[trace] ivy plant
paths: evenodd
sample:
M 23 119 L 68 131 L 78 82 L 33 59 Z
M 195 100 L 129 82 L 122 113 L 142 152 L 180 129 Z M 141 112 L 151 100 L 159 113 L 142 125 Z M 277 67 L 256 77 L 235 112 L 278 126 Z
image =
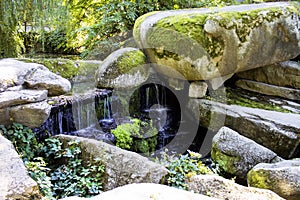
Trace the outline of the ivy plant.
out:
M 27 127 L 17 123 L 13 123 L 12 125 L 7 127 L 0 125 L 0 130 L 2 130 L 4 136 L 11 140 L 24 162 L 25 166 L 26 166 L 30 176 L 38 183 L 40 191 L 46 199 L 58 199 L 70 196 L 76 196 L 89 197 L 100 193 L 101 192 L 105 168 L 104 164 L 97 160 L 88 161 L 84 162 L 81 157 L 81 149 L 78 141 L 70 141 L 66 144 L 64 144 L 57 138 L 50 137 L 43 142 L 38 142 L 33 131 Z
M 201 162 L 200 157 L 201 159 L 201 155 L 197 153 L 188 150 L 188 154 L 183 155 L 179 155 L 178 157 L 173 156 L 169 156 L 166 152 L 162 152 L 162 157 L 160 161 L 160 163 L 164 165 L 169 171 L 167 175 L 165 180 L 167 185 L 181 189 L 187 190 L 187 186 L 186 181 L 187 181 L 193 176 L 200 174 L 212 174 L 213 172 Z

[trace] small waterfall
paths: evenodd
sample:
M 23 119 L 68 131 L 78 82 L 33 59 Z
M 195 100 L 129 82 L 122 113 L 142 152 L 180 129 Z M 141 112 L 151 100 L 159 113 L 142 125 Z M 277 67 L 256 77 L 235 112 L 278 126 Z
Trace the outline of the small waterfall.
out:
M 99 125 L 100 123 L 101 129 L 105 132 L 110 132 L 110 130 L 116 127 L 116 124 L 114 119 L 112 116 L 112 107 L 111 109 L 112 102 L 112 98 L 111 96 L 107 94 L 97 98 L 95 106 L 96 106 L 96 110 L 98 111 L 97 116 L 99 120 Z
M 100 134 L 104 135 L 106 131 L 101 129 L 99 122 L 103 120 L 112 120 L 111 109 L 111 103 L 110 99 L 111 91 L 105 90 L 98 90 L 84 94 L 75 95 L 68 97 L 58 97 L 61 99 L 51 99 L 55 102 L 61 102 L 56 104 L 52 107 L 50 115 L 46 122 L 40 127 L 33 130 L 37 135 L 41 139 L 51 135 L 65 134 L 70 135 L 82 135 L 86 136 L 90 133 L 94 137 L 99 137 Z

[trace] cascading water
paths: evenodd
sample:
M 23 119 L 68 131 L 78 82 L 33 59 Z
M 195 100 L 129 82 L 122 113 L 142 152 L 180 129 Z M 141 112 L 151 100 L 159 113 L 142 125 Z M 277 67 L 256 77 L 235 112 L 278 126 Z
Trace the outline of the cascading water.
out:
M 49 118 L 42 126 L 34 130 L 41 139 L 50 135 L 64 134 L 81 136 L 110 142 L 114 142 L 114 138 L 110 131 L 123 122 L 128 122 L 129 117 L 148 121 L 151 120 L 153 125 L 158 131 L 157 143 L 156 150 L 161 149 L 167 145 L 175 136 L 182 121 L 181 108 L 174 91 L 164 86 L 163 81 L 149 79 L 149 84 L 145 84 L 138 88 L 130 95 L 129 112 L 123 112 L 121 104 L 125 99 L 120 96 L 116 96 L 114 92 L 109 90 L 100 90 L 98 89 L 82 94 L 77 93 L 72 96 L 58 99 L 53 99 L 54 104 Z M 120 104 L 112 104 L 117 100 Z M 128 91 L 124 91 L 125 95 L 128 95 Z M 112 105 L 115 108 L 112 110 Z
M 70 97 L 52 99 L 51 101 L 56 102 L 53 106 L 49 117 L 45 123 L 40 127 L 33 130 L 37 133 L 39 138 L 44 138 L 50 135 L 54 135 L 63 134 L 83 136 L 88 136 L 90 131 L 94 138 L 103 138 L 104 132 L 106 131 L 101 131 L 98 121 L 104 119 L 108 121 L 112 121 L 110 102 L 111 91 L 105 90 L 97 90 L 92 92 L 84 94 L 78 95 L 74 95 Z

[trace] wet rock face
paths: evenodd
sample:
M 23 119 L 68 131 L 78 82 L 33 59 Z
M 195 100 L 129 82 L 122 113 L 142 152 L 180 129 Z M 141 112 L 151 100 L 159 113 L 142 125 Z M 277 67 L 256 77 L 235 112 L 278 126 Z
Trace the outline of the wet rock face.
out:
M 116 51 L 109 55 L 101 64 L 96 72 L 96 84 L 98 88 L 130 88 L 138 86 L 148 80 L 149 74 L 149 66 L 146 65 L 146 58 L 142 51 L 135 48 L 124 48 Z
M 189 80 L 207 80 L 258 67 L 271 64 L 276 62 L 288 60 L 297 56 L 300 52 L 300 45 L 299 41 L 300 37 L 298 12 L 299 6 L 297 3 L 293 4 L 286 2 L 277 2 L 275 3 L 267 3 L 247 5 L 230 6 L 221 8 L 209 9 L 201 9 L 170 11 L 154 12 L 141 17 L 136 21 L 134 29 L 134 37 L 140 48 L 144 48 L 151 62 L 171 67 Z M 172 73 L 161 66 L 158 70 L 165 75 L 176 78 L 176 73 Z

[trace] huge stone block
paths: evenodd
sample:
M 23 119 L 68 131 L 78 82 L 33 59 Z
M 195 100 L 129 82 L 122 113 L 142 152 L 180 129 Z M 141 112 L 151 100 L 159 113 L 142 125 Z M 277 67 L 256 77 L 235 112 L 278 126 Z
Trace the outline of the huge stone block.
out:
M 270 150 L 258 144 L 253 141 L 226 127 L 222 127 L 217 134 L 213 138 L 212 150 L 211 155 L 213 160 L 218 164 L 220 169 L 226 173 L 235 176 L 240 179 L 246 180 L 248 171 L 252 169 L 256 164 L 263 162 L 268 163 L 281 160 L 283 160 Z
M 110 145 L 101 141 L 90 139 L 78 137 L 62 135 L 56 136 L 63 142 L 67 142 L 71 140 L 79 140 L 82 151 L 82 159 L 85 160 L 98 159 L 103 162 L 106 168 L 106 180 L 104 184 L 104 190 L 110 190 L 123 185 L 134 183 L 159 183 L 162 178 L 167 174 L 167 169 L 160 165 L 156 163 L 151 161 L 147 158 L 140 155 L 136 153 L 124 150 L 112 145 Z
M 157 70 L 166 75 L 176 78 L 176 72 L 179 73 L 189 80 L 207 80 L 266 65 L 281 61 L 285 61 L 295 57 L 300 54 L 299 8 L 299 4 L 295 2 L 291 3 L 287 2 L 267 3 L 230 6 L 221 8 L 197 9 L 169 11 L 155 12 L 142 16 L 136 21 L 134 29 L 134 37 L 139 47 L 144 49 L 151 61 L 160 65 Z M 167 68 L 163 66 L 168 66 L 174 69 L 174 73 Z
M 273 192 L 265 189 L 261 189 L 252 187 L 247 187 L 237 184 L 233 180 L 229 180 L 217 175 L 198 175 L 192 177 L 188 183 L 188 189 L 196 193 L 203 194 L 210 194 L 210 196 L 215 198 L 224 199 L 241 200 L 239 199 L 246 200 L 282 200 L 284 199 Z
M 24 200 L 37 199 L 41 199 L 42 197 L 37 184 L 28 174 L 24 165 L 20 157 L 14 148 L 11 142 L 2 136 L 0 130 L 0 190 L 0 199 L 15 200 L 20 199 Z
M 283 158 L 290 158 L 299 155 L 300 143 L 300 123 L 299 125 L 300 118 L 300 114 L 289 113 L 246 107 L 238 105 L 228 105 L 223 103 L 202 99 L 191 99 L 189 103 L 190 110 L 192 110 L 202 126 L 209 128 L 215 132 L 219 130 L 222 126 L 226 126 L 249 138 L 273 151 Z
M 42 101 L 42 102 L 33 103 L 11 107 L 9 110 L 9 114 L 12 121 L 22 124 L 29 127 L 30 128 L 35 128 L 41 126 L 48 118 L 50 114 L 51 109 L 51 105 L 49 105 L 46 101 Z
M 277 63 L 274 64 L 258 68 L 242 72 L 237 74 L 241 78 L 270 84 L 278 86 L 287 87 L 296 89 L 300 89 L 300 63 L 293 61 L 287 61 L 283 62 Z
M 295 200 L 300 199 L 300 159 L 293 160 L 288 160 L 276 163 L 268 164 L 270 163 L 261 163 L 255 166 L 248 174 L 247 179 L 249 186 L 254 187 L 263 188 L 271 190 L 283 197 L 289 200 Z

